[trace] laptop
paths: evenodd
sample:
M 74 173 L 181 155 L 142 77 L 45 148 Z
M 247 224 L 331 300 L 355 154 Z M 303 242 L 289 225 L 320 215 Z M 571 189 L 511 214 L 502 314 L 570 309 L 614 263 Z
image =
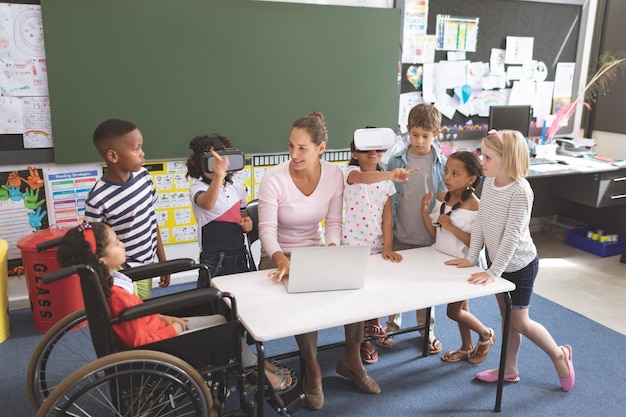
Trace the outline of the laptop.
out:
M 370 246 L 321 246 L 317 247 L 292 248 L 290 262 L 290 272 L 288 277 L 282 280 L 288 293 L 294 293 L 328 291 L 358 289 L 363 287 L 365 280 L 365 275 L 370 252 Z

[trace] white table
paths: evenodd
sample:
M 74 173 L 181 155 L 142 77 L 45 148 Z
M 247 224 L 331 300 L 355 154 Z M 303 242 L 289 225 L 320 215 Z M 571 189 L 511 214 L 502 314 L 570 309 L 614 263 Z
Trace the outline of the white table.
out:
M 444 265 L 444 261 L 452 258 L 429 247 L 401 251 L 404 260 L 398 264 L 383 260 L 381 255 L 372 255 L 368 261 L 365 284 L 363 288 L 355 290 L 289 294 L 282 283 L 275 283 L 267 276 L 268 270 L 216 277 L 212 281 L 214 286 L 235 296 L 240 320 L 251 336 L 259 343 L 361 321 L 396 313 L 415 310 L 483 296 L 505 293 L 508 307 L 505 319 L 500 368 L 500 379 L 498 383 L 495 412 L 500 410 L 504 371 L 504 363 L 510 311 L 510 298 L 507 293 L 515 288 L 514 284 L 501 278 L 488 285 L 473 285 L 466 282 L 471 273 L 481 271 L 478 267 L 460 268 Z M 260 348 L 259 364 L 263 363 L 263 354 Z M 258 373 L 264 375 L 261 368 Z M 261 402 L 258 409 L 262 410 Z

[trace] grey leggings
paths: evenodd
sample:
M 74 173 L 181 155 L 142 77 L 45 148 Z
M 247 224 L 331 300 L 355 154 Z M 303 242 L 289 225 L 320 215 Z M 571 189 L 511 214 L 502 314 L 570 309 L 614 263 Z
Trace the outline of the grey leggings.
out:
M 314 359 L 317 357 L 317 341 L 318 331 L 297 335 L 295 336 L 299 349 L 301 357 L 304 361 Z M 344 327 L 346 342 L 360 343 L 363 341 L 364 333 L 364 322 L 356 322 L 358 323 L 346 324 Z M 267 256 L 263 256 L 260 261 L 259 266 L 259 270 L 261 270 L 277 268 L 277 266 L 271 258 Z M 288 257 L 290 255 L 284 254 Z

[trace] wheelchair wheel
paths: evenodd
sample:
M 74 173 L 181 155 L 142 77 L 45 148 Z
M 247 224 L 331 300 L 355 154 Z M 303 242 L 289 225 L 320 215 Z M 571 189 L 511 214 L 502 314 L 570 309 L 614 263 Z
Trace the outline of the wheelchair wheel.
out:
M 43 403 L 36 415 L 37 417 L 52 416 L 148 416 L 152 417 L 167 416 L 196 416 L 209 417 L 213 416 L 211 393 L 199 372 L 186 362 L 174 356 L 162 352 L 143 350 L 137 350 L 117 353 L 103 357 L 82 367 L 60 383 Z
M 67 316 L 54 325 L 42 338 L 36 347 L 31 357 L 27 371 L 27 390 L 30 402 L 36 411 L 41 404 L 58 384 L 73 372 L 88 363 L 94 361 L 97 357 L 94 351 L 88 325 L 86 325 L 86 315 L 85 310 L 81 309 Z

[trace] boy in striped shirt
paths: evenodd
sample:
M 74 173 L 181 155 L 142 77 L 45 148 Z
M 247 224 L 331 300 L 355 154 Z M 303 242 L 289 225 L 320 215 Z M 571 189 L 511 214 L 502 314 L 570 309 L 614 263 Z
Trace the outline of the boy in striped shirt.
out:
M 157 194 L 148 170 L 144 167 L 143 136 L 137 127 L 131 122 L 118 119 L 110 119 L 101 123 L 94 132 L 93 142 L 106 164 L 105 174 L 95 183 L 85 202 L 85 213 L 84 220 L 90 222 L 105 222 L 113 229 L 124 245 L 126 252 L 126 261 L 123 267 L 127 268 L 155 262 L 155 258 L 162 262 L 166 260 L 164 249 L 161 240 L 154 208 L 157 198 Z M 151 298 L 152 279 L 135 282 L 135 291 L 141 299 Z M 160 278 L 159 287 L 169 286 L 169 274 Z

